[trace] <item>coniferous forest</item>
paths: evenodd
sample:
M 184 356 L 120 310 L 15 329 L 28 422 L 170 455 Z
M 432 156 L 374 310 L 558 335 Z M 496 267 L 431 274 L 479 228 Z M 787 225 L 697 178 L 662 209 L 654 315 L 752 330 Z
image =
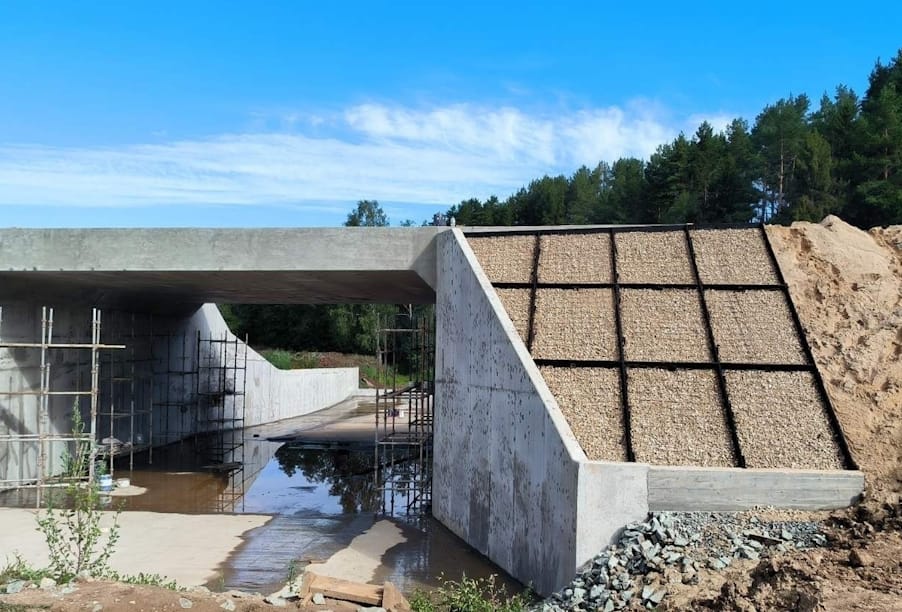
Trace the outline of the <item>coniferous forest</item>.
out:
M 464 200 L 446 213 L 462 225 L 497 225 L 699 223 L 762 221 L 784 223 L 799 220 L 818 221 L 830 213 L 861 227 L 902 223 L 902 49 L 887 65 L 878 61 L 870 75 L 867 90 L 860 94 L 841 84 L 815 102 L 805 94 L 789 96 L 763 108 L 752 124 L 737 117 L 720 133 L 704 122 L 692 135 L 679 134 L 672 142 L 661 144 L 649 159 L 625 158 L 577 169 L 571 176 L 543 176 L 502 201 L 495 197 Z

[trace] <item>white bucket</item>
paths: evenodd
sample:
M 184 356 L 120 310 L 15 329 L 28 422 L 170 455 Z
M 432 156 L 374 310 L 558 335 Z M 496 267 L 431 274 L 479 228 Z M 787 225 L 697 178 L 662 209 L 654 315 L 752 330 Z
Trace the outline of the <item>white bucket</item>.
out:
M 98 480 L 100 489 L 102 491 L 111 491 L 113 488 L 113 480 L 111 475 L 107 474 L 104 474 L 99 476 Z

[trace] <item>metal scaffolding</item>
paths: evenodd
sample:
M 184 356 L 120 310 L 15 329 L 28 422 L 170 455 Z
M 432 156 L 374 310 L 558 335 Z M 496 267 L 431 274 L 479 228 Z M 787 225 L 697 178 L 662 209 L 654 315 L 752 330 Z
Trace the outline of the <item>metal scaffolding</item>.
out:
M 434 346 L 433 316 L 417 317 L 411 314 L 401 314 L 388 321 L 377 333 L 377 357 L 382 387 L 376 390 L 376 407 L 375 483 L 382 496 L 382 514 L 393 515 L 424 516 L 431 509 L 432 481 Z M 409 372 L 410 376 L 402 376 L 401 370 Z
M 243 503 L 245 478 L 244 437 L 247 354 L 247 342 L 225 333 L 220 338 L 204 337 L 198 332 L 197 336 L 196 415 L 196 440 L 198 449 L 207 463 L 203 468 L 221 474 L 225 485 L 217 497 L 217 512 L 236 511 L 238 504 Z
M 40 325 L 28 310 L 0 310 L 0 370 L 8 369 L 10 376 L 0 376 L 0 489 L 37 490 L 36 501 L 40 506 L 43 488 L 71 481 L 66 457 L 84 459 L 88 473 L 80 477 L 94 479 L 97 468 L 112 475 L 117 470 L 135 470 L 135 455 L 143 452 L 148 464 L 153 462 L 154 448 L 188 439 L 196 456 L 197 466 L 221 476 L 214 511 L 235 511 L 242 502 L 245 488 L 244 440 L 247 343 L 227 333 L 218 338 L 204 337 L 200 332 L 160 333 L 174 328 L 171 321 L 157 322 L 152 315 L 117 312 L 107 312 L 102 331 L 109 344 L 101 342 L 101 310 L 92 308 L 90 330 L 80 331 L 67 310 L 55 313 L 51 307 L 40 308 Z M 41 329 L 38 342 L 26 336 Z M 65 328 L 65 337 L 58 339 L 60 328 Z M 75 411 L 83 425 L 76 427 Z M 4 335 L 4 313 L 8 319 Z
M 39 353 L 38 384 L 30 384 L 23 379 L 14 387 L 12 376 L 6 389 L 0 389 L 0 396 L 4 401 L 0 409 L 17 422 L 19 431 L 0 434 L 0 440 L 9 448 L 18 447 L 18 474 L 0 478 L 0 488 L 15 487 L 44 487 L 67 482 L 67 475 L 54 477 L 54 451 L 59 450 L 59 456 L 88 448 L 88 478 L 93 480 L 99 448 L 95 443 L 98 431 L 100 372 L 102 351 L 114 352 L 126 348 L 121 345 L 105 344 L 101 343 L 101 310 L 92 308 L 90 328 L 90 342 L 58 342 L 54 340 L 54 308 L 45 306 L 41 310 L 40 342 L 22 342 L 4 341 L 2 332 L 3 310 L 0 306 L 0 349 Z M 89 352 L 89 383 L 84 384 L 81 368 L 82 359 L 78 359 L 73 388 L 61 389 L 52 375 L 53 356 L 59 351 L 75 351 L 79 356 Z M 90 398 L 90 408 L 85 430 L 78 431 L 52 426 L 60 423 L 66 411 L 83 410 L 78 404 L 81 398 Z M 19 398 L 20 416 L 13 415 L 12 401 Z M 24 406 L 28 398 L 33 398 L 36 410 L 29 415 L 30 407 Z M 27 456 L 32 452 L 36 459 L 32 470 L 28 465 Z M 34 423 L 34 429 L 28 432 L 30 421 Z M 69 425 L 73 423 L 71 415 Z M 40 505 L 40 493 L 37 498 Z
M 133 313 L 111 313 L 109 328 L 113 337 L 125 347 L 124 351 L 107 353 L 101 361 L 98 416 L 101 424 L 98 433 L 98 454 L 106 459 L 108 474 L 114 475 L 116 459 L 127 456 L 129 470 L 134 469 L 134 455 L 145 450 L 152 454 L 153 431 L 152 376 L 150 349 L 147 342 L 141 342 L 142 337 L 137 334 L 138 326 L 137 316 Z
M 197 387 L 197 368 L 196 357 L 186 334 L 155 333 L 151 325 L 150 342 L 153 381 L 151 398 L 153 420 L 159 427 L 149 432 L 149 443 L 159 446 L 183 440 L 194 433 L 195 422 L 192 413 L 197 403 L 193 395 Z M 148 459 L 152 463 L 152 454 Z

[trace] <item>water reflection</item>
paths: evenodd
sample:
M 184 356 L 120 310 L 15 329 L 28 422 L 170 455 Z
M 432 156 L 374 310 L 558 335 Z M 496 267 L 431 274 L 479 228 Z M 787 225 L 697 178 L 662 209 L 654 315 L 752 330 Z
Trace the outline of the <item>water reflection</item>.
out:
M 281 471 L 287 478 L 291 478 L 299 471 L 309 483 L 323 484 L 327 487 L 329 495 L 337 500 L 344 514 L 353 514 L 364 512 L 374 513 L 379 509 L 379 495 L 374 483 L 375 458 L 373 450 L 327 449 L 307 449 L 286 444 L 276 451 L 275 458 Z
M 113 498 L 112 507 L 121 505 L 125 511 L 144 510 L 159 512 L 198 513 L 221 511 L 273 515 L 272 520 L 245 535 L 243 544 L 224 562 L 219 575 L 207 585 L 268 593 L 280 588 L 291 564 L 300 569 L 310 562 L 326 560 L 380 520 L 381 494 L 374 481 L 375 448 L 358 445 L 341 448 L 308 447 L 298 442 L 283 443 L 251 438 L 245 440 L 240 497 L 231 489 L 234 480 L 214 470 L 202 469 L 209 461 L 191 439 L 154 450 L 153 463 L 136 461 L 134 471 L 117 470 L 117 477 L 129 477 L 133 485 L 147 490 L 141 495 Z M 433 519 L 397 522 L 406 541 L 387 550 L 373 579 L 378 583 L 389 579 L 407 593 L 418 587 L 437 586 L 439 574 L 457 580 L 463 573 L 474 578 L 498 574 L 505 585 L 520 586 L 497 567 Z M 0 492 L 0 504 L 34 507 L 34 489 Z M 415 463 L 401 461 L 395 465 L 395 476 L 402 479 Z M 222 501 L 236 499 L 230 508 L 223 508 Z

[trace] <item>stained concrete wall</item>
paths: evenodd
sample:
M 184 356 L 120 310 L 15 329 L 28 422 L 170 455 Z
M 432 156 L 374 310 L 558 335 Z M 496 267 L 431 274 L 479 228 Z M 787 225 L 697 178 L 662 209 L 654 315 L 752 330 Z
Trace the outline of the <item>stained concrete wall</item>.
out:
M 439 238 L 436 340 L 436 398 L 433 514 L 454 532 L 515 577 L 546 594 L 569 582 L 577 568 L 611 540 L 627 521 L 645 517 L 645 466 L 587 462 L 553 397 L 462 234 L 457 229 Z
M 576 520 L 578 465 L 575 457 L 582 452 L 571 435 L 565 438 L 546 406 L 554 400 L 534 371 L 526 367 L 532 361 L 522 343 L 510 341 L 518 336 L 459 229 L 439 237 L 438 260 L 433 514 L 447 527 L 519 580 L 532 584 L 541 593 L 549 592 L 569 580 L 576 568 Z

